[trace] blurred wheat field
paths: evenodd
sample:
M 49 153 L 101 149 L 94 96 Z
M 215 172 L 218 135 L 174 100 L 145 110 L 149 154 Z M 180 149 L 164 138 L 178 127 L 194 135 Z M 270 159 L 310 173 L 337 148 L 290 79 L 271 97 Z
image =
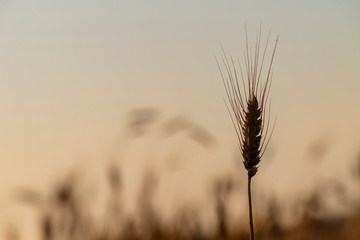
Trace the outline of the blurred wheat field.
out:
M 196 168 L 192 175 L 187 165 L 194 169 L 193 161 L 199 161 L 200 154 L 210 152 L 217 144 L 216 138 L 206 129 L 201 127 L 184 116 L 178 116 L 160 120 L 156 109 L 144 108 L 129 112 L 123 133 L 121 153 L 106 164 L 108 167 L 102 169 L 105 185 L 86 183 L 83 171 L 75 170 L 70 172 L 51 185 L 50 192 L 43 194 L 38 190 L 25 187 L 16 190 L 16 201 L 36 211 L 35 225 L 40 239 L 48 240 L 53 239 L 136 239 L 140 240 L 145 239 L 249 239 L 245 192 L 246 180 L 239 176 L 240 167 L 236 167 L 235 171 L 216 171 L 210 174 L 203 186 L 203 198 L 194 192 L 185 191 L 191 194 L 187 200 L 183 197 L 180 205 L 172 205 L 172 213 L 165 214 L 166 202 L 163 198 L 168 195 L 184 191 L 184 187 L 191 188 L 188 184 L 181 184 L 186 176 L 192 185 L 200 183 L 196 176 L 200 168 Z M 354 195 L 349 194 L 349 188 L 341 182 L 335 180 L 319 184 L 313 191 L 298 197 L 296 201 L 286 205 L 277 195 L 255 191 L 255 210 L 256 234 L 258 239 L 357 239 L 360 235 L 359 230 L 356 226 L 360 223 L 359 199 Z M 133 211 L 129 212 L 126 202 L 127 186 L 125 157 L 133 156 L 129 151 L 144 152 L 143 158 L 153 163 L 140 173 Z M 15 224 L 5 227 L 6 239 L 26 239 Z M 354 163 L 358 171 L 349 172 L 355 185 L 360 185 L 360 159 Z M 319 154 L 323 147 L 318 142 L 308 154 Z M 334 212 L 332 208 L 340 206 L 350 208 L 351 212 Z M 287 214 L 295 223 L 290 226 L 286 224 Z M 237 209 L 242 201 L 245 209 Z M 166 190 L 166 184 L 174 190 Z M 160 169 L 153 166 L 156 161 Z M 171 203 L 177 203 L 172 197 Z

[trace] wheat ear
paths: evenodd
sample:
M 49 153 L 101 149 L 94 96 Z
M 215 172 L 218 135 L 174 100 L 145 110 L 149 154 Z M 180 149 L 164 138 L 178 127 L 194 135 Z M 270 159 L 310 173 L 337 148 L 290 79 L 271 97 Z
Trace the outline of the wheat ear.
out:
M 246 40 L 246 50 L 244 54 L 245 68 L 244 73 L 239 58 L 236 62 L 233 57 L 222 48 L 220 56 L 223 67 L 220 66 L 219 62 L 216 58 L 228 99 L 227 107 L 237 135 L 239 148 L 243 158 L 243 162 L 245 167 L 248 172 L 248 190 L 249 210 L 250 228 L 251 240 L 255 240 L 252 214 L 251 191 L 251 178 L 258 172 L 258 165 L 266 149 L 274 129 L 275 123 L 269 133 L 271 103 L 268 103 L 269 89 L 270 91 L 272 80 L 272 67 L 278 40 L 278 36 L 276 39 L 266 74 L 267 75 L 263 76 L 263 70 L 266 53 L 271 33 L 269 32 L 264 49 L 260 54 L 261 36 L 261 28 L 257 33 L 254 51 L 249 50 L 247 31 L 245 26 Z M 225 71 L 221 70 L 225 67 Z

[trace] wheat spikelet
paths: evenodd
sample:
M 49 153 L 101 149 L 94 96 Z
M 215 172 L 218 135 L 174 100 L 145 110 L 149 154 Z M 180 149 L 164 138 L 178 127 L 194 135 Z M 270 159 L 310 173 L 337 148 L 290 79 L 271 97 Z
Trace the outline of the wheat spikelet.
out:
M 238 138 L 239 148 L 242 154 L 244 166 L 248 172 L 249 177 L 253 177 L 256 173 L 258 169 L 258 165 L 271 137 L 273 130 L 269 133 L 270 115 L 270 111 L 271 104 L 268 104 L 268 98 L 272 80 L 272 66 L 278 40 L 277 37 L 271 57 L 266 76 L 263 76 L 264 63 L 271 32 L 269 32 L 263 52 L 260 55 L 261 41 L 261 28 L 257 34 L 254 52 L 250 51 L 248 43 L 247 30 L 246 33 L 246 52 L 244 53 L 245 67 L 246 69 L 244 74 L 239 58 L 236 62 L 233 57 L 223 49 L 220 57 L 224 67 L 220 67 L 219 61 L 217 60 L 218 65 L 226 92 L 228 98 L 228 102 L 227 106 Z M 225 73 L 222 71 L 225 67 Z

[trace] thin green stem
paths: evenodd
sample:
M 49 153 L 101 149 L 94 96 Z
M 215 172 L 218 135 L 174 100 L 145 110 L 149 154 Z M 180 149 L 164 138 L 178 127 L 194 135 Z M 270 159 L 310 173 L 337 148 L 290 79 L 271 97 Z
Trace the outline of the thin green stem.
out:
M 249 215 L 250 227 L 250 231 L 251 235 L 250 236 L 250 240 L 255 240 L 254 231 L 253 223 L 252 210 L 251 192 L 251 176 L 249 176 L 248 179 L 248 193 L 249 209 Z

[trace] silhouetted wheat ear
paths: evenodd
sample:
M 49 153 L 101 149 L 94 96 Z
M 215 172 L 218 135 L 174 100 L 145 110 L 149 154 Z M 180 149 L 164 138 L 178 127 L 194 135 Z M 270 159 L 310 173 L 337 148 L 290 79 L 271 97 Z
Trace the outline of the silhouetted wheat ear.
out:
M 246 71 L 244 76 L 240 61 L 238 58 L 238 68 L 236 67 L 235 62 L 230 53 L 226 54 L 223 48 L 221 55 L 221 59 L 227 73 L 224 74 L 217 59 L 216 59 L 221 75 L 228 99 L 229 104 L 226 105 L 230 114 L 238 139 L 239 148 L 242 154 L 244 166 L 248 172 L 248 189 L 250 232 L 250 239 L 255 240 L 253 219 L 252 214 L 251 187 L 251 179 L 257 172 L 259 163 L 266 149 L 272 134 L 274 127 L 273 127 L 269 136 L 268 133 L 270 118 L 270 104 L 268 104 L 268 98 L 272 80 L 272 65 L 276 49 L 278 38 L 276 40 L 265 79 L 263 80 L 262 72 L 266 56 L 266 52 L 271 32 L 269 32 L 265 46 L 262 54 L 260 56 L 261 29 L 258 31 L 253 52 L 249 49 L 247 31 L 245 26 L 246 38 L 246 50 L 244 56 Z M 241 83 L 238 82 L 241 78 Z
M 245 28 L 246 36 L 246 50 L 244 54 L 245 68 L 246 70 L 244 74 L 239 58 L 236 62 L 229 52 L 226 54 L 223 48 L 220 56 L 224 67 L 221 67 L 218 60 L 216 59 L 222 78 L 228 99 L 227 106 L 238 137 L 239 147 L 243 158 L 243 162 L 250 178 L 256 174 L 260 160 L 268 144 L 274 128 L 272 127 L 271 133 L 268 134 L 270 119 L 270 104 L 268 104 L 268 98 L 272 80 L 272 65 L 276 49 L 278 38 L 276 40 L 266 75 L 263 77 L 263 70 L 266 57 L 266 53 L 271 33 L 269 32 L 263 51 L 261 53 L 261 28 L 257 33 L 254 50 L 252 53 L 248 44 L 247 30 Z M 221 71 L 225 67 L 225 74 Z
M 248 175 L 251 177 L 255 175 L 257 171 L 257 166 L 260 161 L 260 153 L 261 131 L 262 125 L 261 110 L 258 105 L 257 99 L 254 95 L 253 99 L 248 101 L 247 105 L 247 110 L 245 114 L 245 118 L 243 126 L 243 136 L 242 147 L 241 151 L 244 161 L 245 168 L 248 170 Z

